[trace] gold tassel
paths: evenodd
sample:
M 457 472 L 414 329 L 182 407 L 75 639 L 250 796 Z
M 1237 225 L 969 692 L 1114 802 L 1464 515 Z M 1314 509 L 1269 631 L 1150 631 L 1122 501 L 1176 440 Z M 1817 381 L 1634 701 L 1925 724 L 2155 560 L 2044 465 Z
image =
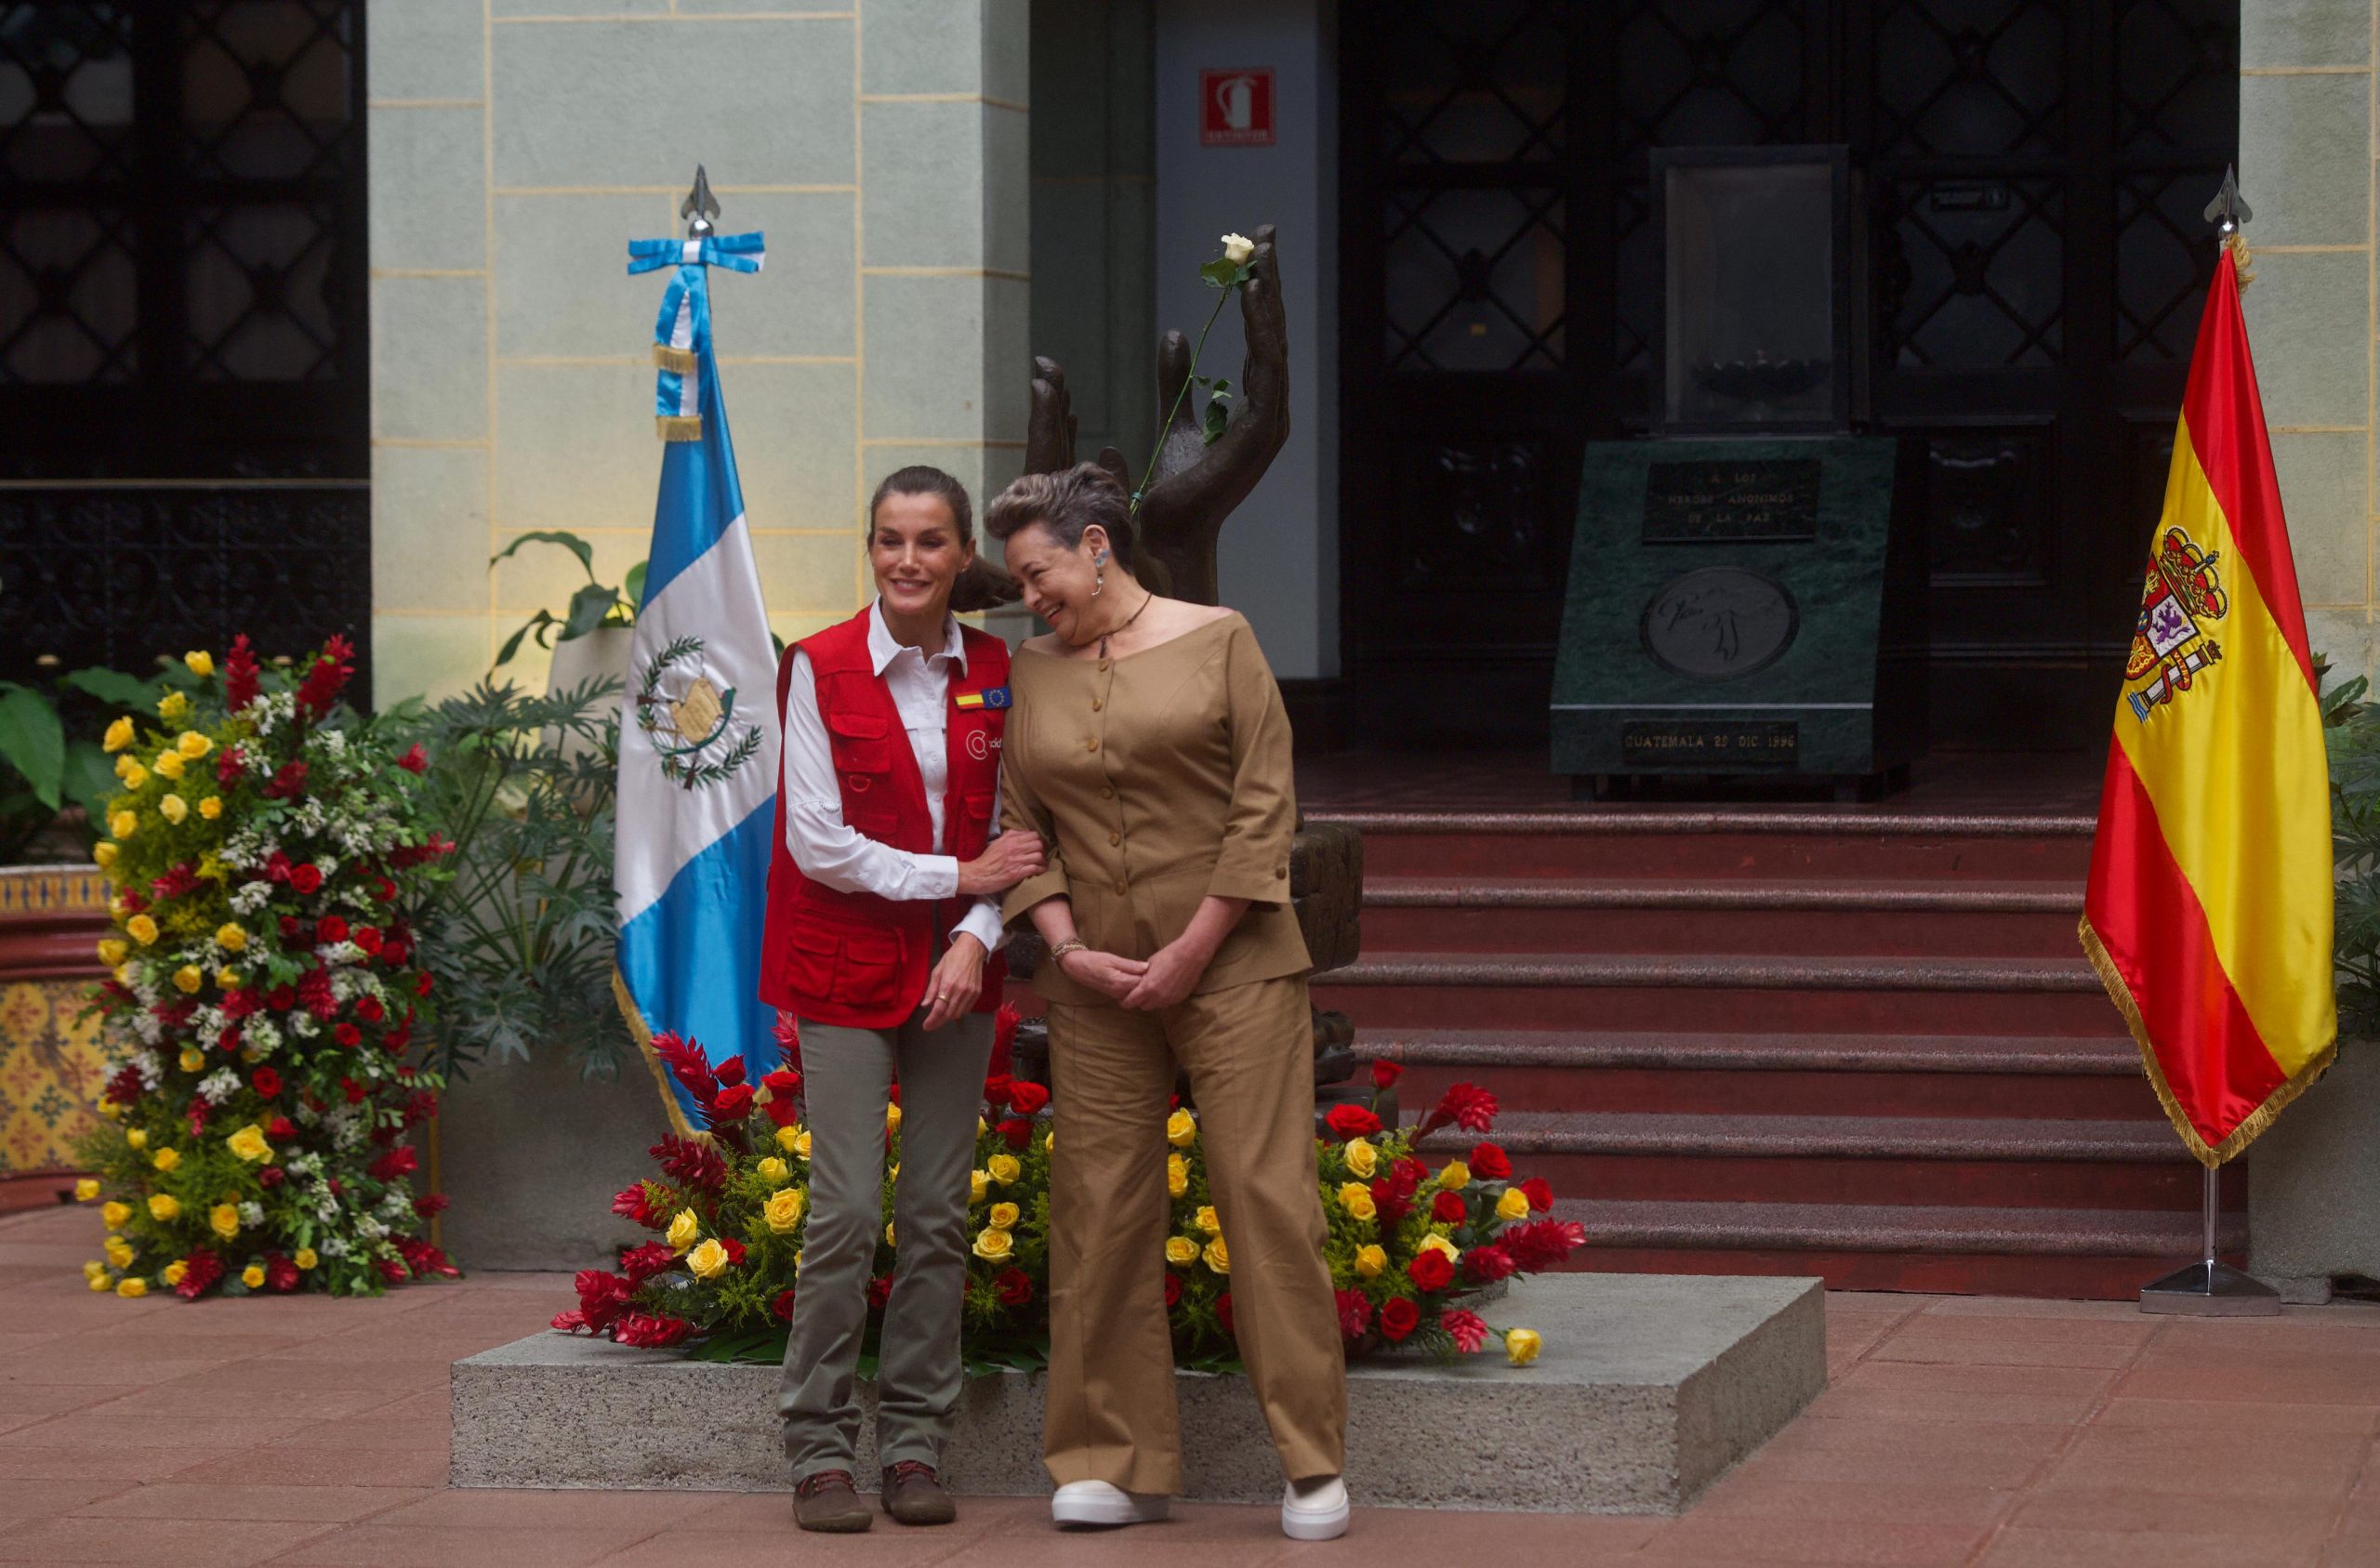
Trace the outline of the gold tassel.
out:
M 702 438 L 702 422 L 698 415 L 681 415 L 677 416 L 656 416 L 656 425 L 660 439 L 666 442 L 696 441 Z
M 2225 241 L 2226 247 L 2232 255 L 2240 292 L 2243 294 L 2247 286 L 2254 281 L 2254 257 L 2241 231 L 2235 228 Z
M 708 1139 L 709 1133 L 693 1127 L 656 1054 L 652 1050 L 650 1031 L 615 963 L 613 973 L 611 989 L 638 1050 L 654 1076 L 667 1113 L 678 1136 L 687 1139 Z
M 654 362 L 660 369 L 682 375 L 695 374 L 698 366 L 697 355 L 690 349 L 681 349 L 667 344 L 655 343 L 652 349 Z

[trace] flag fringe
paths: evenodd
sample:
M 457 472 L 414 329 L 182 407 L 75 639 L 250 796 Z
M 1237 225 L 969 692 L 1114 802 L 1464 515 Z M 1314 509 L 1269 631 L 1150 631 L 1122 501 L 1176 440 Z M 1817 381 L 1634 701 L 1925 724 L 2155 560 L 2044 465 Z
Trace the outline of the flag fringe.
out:
M 656 425 L 660 439 L 666 442 L 687 442 L 699 441 L 702 437 L 702 421 L 700 415 L 656 415 Z
M 2275 1090 L 2221 1142 L 2210 1146 L 2196 1129 L 2171 1088 L 2131 991 L 2085 915 L 2079 922 L 2078 934 L 2084 952 L 2109 996 L 2123 1019 L 2140 1052 L 2144 1071 L 2175 1130 L 2194 1158 L 2207 1168 L 2218 1167 L 2243 1152 L 2301 1094 L 2324 1074 L 2335 1060 L 2337 1046 L 2335 1038 L 2309 1063 Z
M 668 344 L 656 343 L 653 345 L 653 361 L 658 368 L 683 376 L 697 374 L 699 362 L 696 354 L 691 349 L 679 349 Z
M 684 1139 L 709 1138 L 708 1132 L 693 1127 L 652 1045 L 651 1030 L 615 963 L 612 974 L 612 991 L 639 1052 L 655 1080 L 666 1112 L 676 1134 Z

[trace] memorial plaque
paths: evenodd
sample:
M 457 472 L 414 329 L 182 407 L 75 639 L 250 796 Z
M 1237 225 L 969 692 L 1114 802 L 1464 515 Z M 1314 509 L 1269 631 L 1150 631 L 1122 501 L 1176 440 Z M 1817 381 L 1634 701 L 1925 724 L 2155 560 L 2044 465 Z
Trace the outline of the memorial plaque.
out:
M 1714 567 L 1686 573 L 1663 585 L 1647 601 L 1640 626 L 1646 650 L 1660 665 L 1682 675 L 1708 679 L 1726 679 L 1752 673 L 1770 665 L 1789 649 L 1798 627 L 1798 610 L 1789 591 L 1766 575 L 1737 567 Z
M 1799 725 L 1795 721 L 1658 718 L 1628 721 L 1622 726 L 1621 760 L 1628 768 L 1653 771 L 1722 771 L 1743 768 L 1797 769 L 1799 761 Z
M 1660 461 L 1648 468 L 1641 538 L 1646 544 L 1720 542 L 1799 542 L 1815 538 L 1822 465 L 1816 459 L 1776 460 Z

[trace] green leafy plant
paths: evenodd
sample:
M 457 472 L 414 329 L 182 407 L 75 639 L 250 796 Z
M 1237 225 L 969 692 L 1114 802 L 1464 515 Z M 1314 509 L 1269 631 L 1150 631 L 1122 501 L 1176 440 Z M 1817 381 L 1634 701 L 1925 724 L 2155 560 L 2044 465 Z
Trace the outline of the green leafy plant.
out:
M 588 578 L 587 584 L 575 590 L 562 617 L 541 608 L 504 643 L 494 663 L 499 667 L 516 654 L 524 639 L 534 636 L 541 648 L 551 648 L 555 641 L 574 639 L 600 628 L 631 626 L 641 597 L 647 563 L 641 560 L 629 569 L 622 585 L 612 587 L 598 581 L 592 563 L 592 547 L 588 542 L 566 531 L 536 531 L 523 534 L 489 560 L 491 569 L 529 543 L 560 545 L 575 556 Z
M 33 684 L 0 680 L 0 864 L 20 861 L 69 806 L 84 808 L 84 826 L 75 838 L 84 850 L 100 836 L 95 824 L 105 815 L 101 809 L 118 786 L 113 766 L 97 738 L 110 718 L 125 709 L 151 714 L 169 691 L 187 687 L 193 679 L 178 664 L 179 682 L 162 672 L 146 679 L 106 667 L 79 668 Z
M 2380 1030 L 2380 712 L 2364 701 L 2370 687 L 2362 676 L 2330 686 L 2327 664 L 2317 661 L 2330 778 L 2334 844 L 2334 942 L 2340 1032 L 2344 1035 L 2367 1035 Z
M 588 1077 L 613 1077 L 630 1041 L 611 991 L 615 919 L 613 857 L 620 683 L 608 678 L 542 696 L 491 680 L 435 705 L 408 704 L 407 717 L 430 760 L 422 806 L 430 823 L 456 844 L 449 880 L 415 915 L 425 960 L 437 978 L 443 1004 L 436 1024 L 435 1062 L 441 1071 L 458 1077 L 482 1061 L 528 1058 L 534 1048 L 562 1048 Z

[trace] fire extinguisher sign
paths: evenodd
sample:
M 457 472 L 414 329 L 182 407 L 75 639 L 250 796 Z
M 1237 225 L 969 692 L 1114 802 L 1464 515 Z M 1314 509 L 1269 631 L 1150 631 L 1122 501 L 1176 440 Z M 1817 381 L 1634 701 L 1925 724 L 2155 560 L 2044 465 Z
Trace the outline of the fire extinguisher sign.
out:
M 1267 147 L 1275 144 L 1274 71 L 1261 69 L 1207 70 L 1201 72 L 1201 145 L 1211 147 Z

